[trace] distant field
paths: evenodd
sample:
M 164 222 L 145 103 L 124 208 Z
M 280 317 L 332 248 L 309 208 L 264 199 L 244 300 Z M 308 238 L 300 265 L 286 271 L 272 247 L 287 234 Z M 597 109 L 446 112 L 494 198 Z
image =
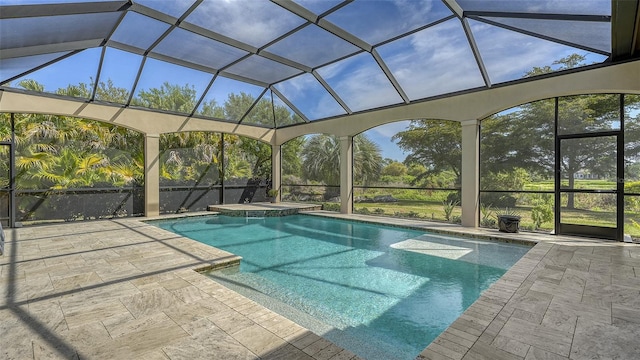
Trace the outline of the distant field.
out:
M 427 220 L 445 221 L 445 214 L 443 204 L 434 202 L 399 200 L 398 202 L 392 203 L 358 203 L 354 204 L 354 211 L 390 216 L 401 215 L 405 217 L 421 218 Z M 562 211 L 564 223 L 568 223 L 601 226 L 615 226 L 615 214 L 609 211 L 605 211 L 583 210 L 579 209 L 569 210 L 566 209 Z M 517 210 L 522 218 L 521 221 L 521 228 L 526 229 L 532 229 L 534 224 L 531 218 L 531 206 L 517 206 L 515 210 Z M 631 219 L 640 220 L 640 213 L 626 213 L 625 232 L 640 238 L 640 227 L 636 227 L 632 224 Z M 553 221 L 541 224 L 539 231 L 551 231 L 554 226 Z M 452 217 L 461 215 L 461 209 L 458 205 L 452 212 Z M 495 211 L 491 218 L 495 219 Z
M 574 189 L 589 189 L 600 190 L 615 189 L 616 183 L 612 181 L 602 180 L 586 180 L 576 179 L 574 185 Z M 553 191 L 556 183 L 552 180 L 547 181 L 540 181 L 524 185 L 524 190 L 535 191 Z M 568 187 L 568 180 L 563 180 L 562 183 Z
M 380 189 L 373 188 L 364 190 L 360 189 L 355 191 L 355 197 L 359 200 L 354 203 L 354 211 L 358 213 L 396 217 L 417 218 L 426 220 L 445 221 L 445 205 L 456 191 L 437 190 L 433 191 L 413 189 Z M 575 196 L 577 209 L 562 209 L 562 223 L 579 224 L 601 226 L 615 226 L 615 204 L 614 195 L 606 194 L 580 194 Z M 521 218 L 521 229 L 532 230 L 534 223 L 531 217 L 532 201 L 538 196 L 534 194 L 521 194 L 511 193 L 517 200 L 515 209 L 519 212 Z M 625 232 L 635 237 L 640 237 L 640 226 L 633 225 L 632 220 L 640 223 L 640 208 L 636 205 L 627 208 L 625 215 Z M 615 188 L 615 183 L 604 180 L 586 180 L 576 179 L 574 186 L 578 189 L 606 190 Z M 556 184 L 552 180 L 532 183 L 525 185 L 523 190 L 534 191 L 553 191 Z M 541 224 L 537 231 L 549 232 L 554 228 L 554 220 Z M 458 205 L 453 208 L 449 221 L 453 221 L 461 216 L 461 207 Z M 370 202 L 376 197 L 391 197 L 398 201 L 392 202 Z M 339 212 L 339 203 L 325 203 L 325 207 Z M 494 208 L 488 218 L 494 219 L 499 208 Z M 567 195 L 564 193 L 562 203 L 566 204 Z M 358 202 L 366 198 L 368 202 Z

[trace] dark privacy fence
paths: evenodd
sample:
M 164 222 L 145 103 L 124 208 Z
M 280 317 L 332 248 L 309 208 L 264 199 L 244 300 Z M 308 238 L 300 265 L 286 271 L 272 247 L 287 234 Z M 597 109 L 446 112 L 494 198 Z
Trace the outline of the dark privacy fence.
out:
M 16 190 L 16 221 L 33 223 L 57 221 L 73 221 L 144 216 L 144 188 L 140 186 L 117 188 L 85 188 L 50 190 Z M 164 214 L 193 211 L 205 211 L 209 205 L 214 205 L 224 203 L 245 203 L 266 201 L 268 186 L 266 180 L 256 180 L 234 181 L 230 184 L 203 186 L 160 186 L 160 213 Z M 0 192 L 0 220 L 6 227 L 9 217 L 9 198 L 8 193 Z

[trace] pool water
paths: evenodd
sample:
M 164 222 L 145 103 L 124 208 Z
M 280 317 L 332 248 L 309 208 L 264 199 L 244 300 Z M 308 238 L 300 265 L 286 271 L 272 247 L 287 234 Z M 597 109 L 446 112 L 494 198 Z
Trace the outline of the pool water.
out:
M 493 283 L 529 250 L 529 246 L 475 240 L 427 233 L 414 230 L 305 215 L 282 217 L 248 218 L 222 216 L 196 217 L 154 222 L 159 227 L 244 257 L 240 267 L 215 271 L 208 274 L 214 279 L 366 359 L 413 359 L 444 330 Z

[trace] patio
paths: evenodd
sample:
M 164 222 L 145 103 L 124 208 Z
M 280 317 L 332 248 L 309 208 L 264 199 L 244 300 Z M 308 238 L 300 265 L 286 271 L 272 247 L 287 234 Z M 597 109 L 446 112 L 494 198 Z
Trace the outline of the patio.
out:
M 236 256 L 176 235 L 134 219 L 115 220 L 35 226 L 6 230 L 7 240 L 4 256 L 0 257 L 0 284 L 2 295 L 0 306 L 0 337 L 4 339 L 0 355 L 8 359 L 75 358 L 100 359 L 106 358 L 183 359 L 211 358 L 244 359 L 355 359 L 355 355 L 248 299 L 212 281 L 194 270 L 232 264 L 240 259 Z M 535 235 L 541 241 L 479 299 L 419 356 L 428 359 L 541 359 L 634 358 L 639 353 L 640 319 L 640 249 L 639 245 L 566 237 Z M 441 224 L 313 211 L 318 214 L 443 229 Z M 500 237 L 496 231 L 475 229 L 475 236 Z M 460 227 L 446 225 L 446 230 L 469 231 Z M 532 235 L 520 234 L 512 238 L 526 240 Z

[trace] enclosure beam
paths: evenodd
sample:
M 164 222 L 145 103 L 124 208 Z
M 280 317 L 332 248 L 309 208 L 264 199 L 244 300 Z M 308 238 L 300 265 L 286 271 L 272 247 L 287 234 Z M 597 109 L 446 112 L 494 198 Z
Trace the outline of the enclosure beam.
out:
M 340 191 L 341 213 L 344 214 L 351 214 L 353 209 L 353 136 L 344 136 L 340 138 Z
M 277 195 L 273 199 L 274 202 L 279 203 L 281 200 L 281 173 L 282 169 L 281 164 L 282 166 L 281 155 L 281 145 L 272 145 L 272 175 L 271 188 L 277 191 Z
M 159 186 L 160 164 L 159 160 L 160 146 L 160 134 L 145 134 L 144 150 L 145 172 L 144 187 L 145 195 L 144 199 L 145 205 L 145 216 L 148 217 L 159 216 Z
M 479 121 L 475 120 L 461 121 L 462 129 L 462 179 L 461 186 L 462 226 L 477 228 L 479 221 L 479 146 L 480 134 Z

